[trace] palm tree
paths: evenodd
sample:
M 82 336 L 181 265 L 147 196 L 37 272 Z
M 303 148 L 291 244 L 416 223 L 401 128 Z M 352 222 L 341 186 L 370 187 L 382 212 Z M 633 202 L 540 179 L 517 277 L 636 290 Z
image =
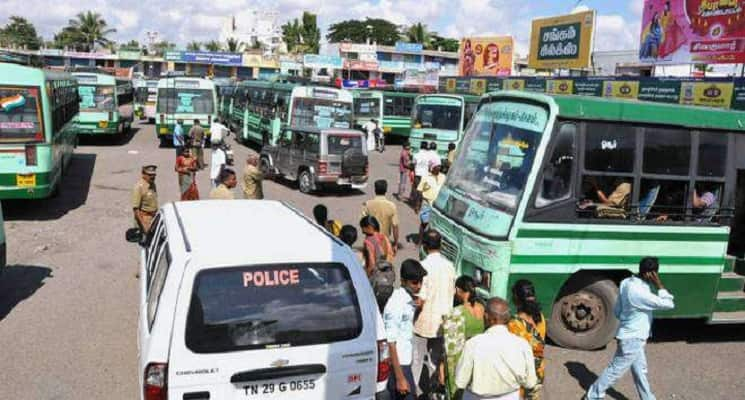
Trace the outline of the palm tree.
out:
M 425 48 L 429 48 L 431 44 L 433 37 L 434 32 L 428 31 L 426 24 L 418 23 L 414 24 L 407 28 L 403 35 L 406 40 L 412 43 L 419 43 L 423 44 Z
M 201 49 L 201 43 L 197 41 L 193 41 L 187 44 L 187 50 L 192 51 L 200 51 Z
M 104 47 L 108 45 L 111 41 L 106 36 L 117 31 L 112 28 L 107 28 L 107 24 L 100 14 L 92 11 L 88 11 L 84 13 L 82 12 L 77 14 L 76 19 L 69 20 L 70 27 L 79 33 L 86 51 L 92 51 L 97 44 Z
M 238 52 L 243 50 L 244 44 L 237 39 L 230 37 L 226 42 L 226 50 L 229 52 L 233 53 Z
M 204 44 L 204 48 L 208 51 L 212 52 L 216 52 L 220 50 L 221 46 L 219 42 L 213 40 Z

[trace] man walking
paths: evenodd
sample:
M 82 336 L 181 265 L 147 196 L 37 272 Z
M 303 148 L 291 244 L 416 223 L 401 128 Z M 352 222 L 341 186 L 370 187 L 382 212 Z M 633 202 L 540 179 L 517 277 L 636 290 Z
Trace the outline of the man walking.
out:
M 418 392 L 428 395 L 434 387 L 444 387 L 444 369 L 445 351 L 441 328 L 443 317 L 452 311 L 455 292 L 455 284 L 456 276 L 453 264 L 440 253 L 441 243 L 441 236 L 436 230 L 428 230 L 423 236 L 423 245 L 427 256 L 420 262 L 428 274 L 423 280 L 419 297 L 423 302 L 422 310 L 414 326 L 414 344 L 412 370 L 417 383 Z
M 641 400 L 656 400 L 647 378 L 647 364 L 645 352 L 645 347 L 647 340 L 650 336 L 654 310 L 669 310 L 674 308 L 674 296 L 665 289 L 658 275 L 659 267 L 658 259 L 654 257 L 646 257 L 641 260 L 638 274 L 625 279 L 620 283 L 619 297 L 614 308 L 614 312 L 620 323 L 616 337 L 617 341 L 617 348 L 613 358 L 608 366 L 593 385 L 589 388 L 585 398 L 591 400 L 603 399 L 606 391 L 630 368 L 637 391 Z M 654 285 L 657 290 L 656 296 L 650 289 L 649 284 Z
M 374 182 L 375 198 L 364 202 L 362 208 L 361 217 L 370 215 L 376 218 L 380 225 L 380 232 L 392 241 L 391 242 L 394 252 L 398 249 L 399 237 L 399 219 L 396 205 L 385 197 L 388 186 L 386 180 L 378 180 Z
M 421 200 L 421 194 L 417 189 L 422 178 L 428 175 L 429 171 L 429 154 L 428 152 L 429 146 L 426 141 L 422 141 L 418 152 L 413 156 L 414 168 L 414 180 L 411 191 L 410 200 L 416 212 L 418 213 Z
M 203 150 L 205 135 L 204 129 L 201 127 L 199 119 L 195 119 L 193 122 L 193 125 L 189 132 L 189 137 L 191 138 L 192 150 L 194 156 L 197 160 L 197 162 L 199 169 L 204 169 L 205 165 L 204 161 Z
M 185 139 L 183 129 L 183 120 L 178 119 L 175 124 L 173 136 L 173 145 L 176 151 L 176 155 L 177 157 L 181 155 L 185 146 Z
M 156 170 L 156 165 L 147 165 L 142 167 L 141 172 L 141 178 L 133 188 L 132 197 L 132 204 L 134 216 L 135 227 L 138 227 L 143 235 L 148 233 L 159 206 L 158 202 L 156 184 L 155 186 Z
M 262 185 L 263 179 L 263 174 L 258 167 L 259 161 L 259 155 L 253 153 L 248 156 L 245 167 L 243 171 L 243 193 L 245 199 L 251 199 L 260 200 L 264 198 Z
M 408 200 L 407 194 L 410 182 L 409 183 L 409 178 L 411 163 L 411 148 L 409 142 L 405 140 L 399 158 L 399 183 L 397 196 L 400 201 L 404 201 Z
M 376 149 L 377 141 L 375 137 L 375 131 L 377 124 L 373 118 L 365 123 L 362 127 L 366 134 L 367 149 L 368 153 L 369 153 Z
M 210 192 L 209 197 L 211 199 L 228 200 L 232 200 L 235 198 L 232 189 L 236 187 L 237 183 L 236 174 L 232 169 L 228 168 L 224 168 L 221 172 L 218 179 L 220 184 Z
M 415 384 L 411 369 L 412 355 L 413 323 L 416 311 L 421 305 L 421 301 L 417 297 L 422 285 L 422 279 L 428 274 L 418 261 L 411 259 L 406 259 L 401 266 L 401 286 L 393 292 L 385 306 L 383 314 L 383 320 L 390 351 L 392 374 L 388 381 L 388 390 L 394 400 L 415 400 Z
M 455 371 L 455 383 L 458 388 L 464 390 L 463 400 L 520 400 L 520 388 L 531 389 L 537 384 L 537 378 L 532 350 L 527 341 L 509 332 L 506 325 L 510 321 L 511 315 L 507 302 L 500 298 L 496 297 L 489 300 L 485 312 L 486 332 L 473 337 L 466 342 L 462 354 Z

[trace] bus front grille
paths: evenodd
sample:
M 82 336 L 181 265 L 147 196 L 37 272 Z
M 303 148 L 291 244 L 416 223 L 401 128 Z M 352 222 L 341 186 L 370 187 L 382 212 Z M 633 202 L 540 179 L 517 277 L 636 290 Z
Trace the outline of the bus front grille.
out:
M 457 246 L 450 241 L 444 237 L 442 237 L 441 246 L 441 252 L 446 258 L 452 262 L 456 262 L 455 261 L 458 255 L 458 250 Z

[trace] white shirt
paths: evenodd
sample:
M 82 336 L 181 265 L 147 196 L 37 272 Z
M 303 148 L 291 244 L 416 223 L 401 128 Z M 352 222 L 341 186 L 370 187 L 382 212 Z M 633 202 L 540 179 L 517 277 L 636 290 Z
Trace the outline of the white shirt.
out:
M 657 295 L 651 292 L 649 285 L 639 277 L 633 276 L 623 280 L 620 285 L 619 296 L 614 308 L 614 314 L 619 319 L 620 323 L 616 337 L 618 339 L 640 339 L 647 340 L 650 336 L 654 310 L 668 310 L 674 308 L 674 296 L 664 289 L 660 289 Z
M 216 180 L 220 172 L 222 167 L 226 162 L 226 155 L 224 150 L 219 148 L 213 147 L 210 163 L 210 177 L 212 181 Z
M 522 387 L 529 389 L 535 387 L 537 380 L 532 350 L 527 341 L 509 332 L 505 325 L 494 325 L 485 332 L 474 337 L 467 341 L 455 371 L 455 382 L 458 388 L 465 389 L 475 395 L 475 398 L 486 398 L 502 396 L 518 391 Z
M 368 121 L 363 125 L 363 129 L 366 131 L 367 135 L 367 147 L 368 151 L 374 151 L 376 145 L 374 131 L 376 127 L 376 124 L 371 121 Z
M 424 302 L 422 310 L 415 323 L 414 330 L 417 335 L 427 338 L 433 338 L 441 336 L 440 328 L 442 323 L 443 317 L 452 311 L 455 292 L 456 273 L 452 263 L 439 252 L 433 252 L 421 261 L 421 264 L 428 274 L 423 278 L 422 287 L 418 295 Z
M 227 132 L 227 128 L 223 124 L 216 122 L 212 122 L 210 129 L 210 140 L 212 144 L 217 144 L 221 142 L 225 137 Z
M 440 157 L 437 151 L 435 150 L 427 150 L 427 154 L 428 162 L 429 164 L 429 161 L 441 161 Z
M 415 175 L 421 177 L 429 175 L 429 159 L 428 150 L 421 150 L 413 156 L 413 160 L 415 165 Z
M 411 365 L 413 353 L 413 323 L 416 306 L 411 296 L 403 287 L 400 287 L 393 292 L 384 309 L 383 320 L 388 342 L 395 343 L 400 366 Z

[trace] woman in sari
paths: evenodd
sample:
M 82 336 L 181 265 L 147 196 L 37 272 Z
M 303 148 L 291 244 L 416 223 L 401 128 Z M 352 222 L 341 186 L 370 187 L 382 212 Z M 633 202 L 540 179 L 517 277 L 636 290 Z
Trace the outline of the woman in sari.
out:
M 175 170 L 178 174 L 179 184 L 181 196 L 181 201 L 195 200 L 199 200 L 199 195 L 196 183 L 195 175 L 198 167 L 196 158 L 192 156 L 192 151 L 186 147 L 183 150 L 181 155 L 177 157 L 176 161 Z
M 466 341 L 474 336 L 484 332 L 484 306 L 477 300 L 475 290 L 476 284 L 472 278 L 464 275 L 458 278 L 455 283 L 456 290 L 455 295 L 456 301 L 459 305 L 443 318 L 443 334 L 446 353 L 447 387 L 450 399 L 459 399 L 462 393 L 456 393 L 457 389 L 455 382 L 455 368 L 462 353 Z
M 512 288 L 513 303 L 517 310 L 517 315 L 514 316 L 508 325 L 508 330 L 512 333 L 525 339 L 530 345 L 533 351 L 536 373 L 538 380 L 538 384 L 532 389 L 522 391 L 522 398 L 528 400 L 537 400 L 541 398 L 541 392 L 545 374 L 544 351 L 546 340 L 546 321 L 536 300 L 534 285 L 529 280 L 518 280 Z

